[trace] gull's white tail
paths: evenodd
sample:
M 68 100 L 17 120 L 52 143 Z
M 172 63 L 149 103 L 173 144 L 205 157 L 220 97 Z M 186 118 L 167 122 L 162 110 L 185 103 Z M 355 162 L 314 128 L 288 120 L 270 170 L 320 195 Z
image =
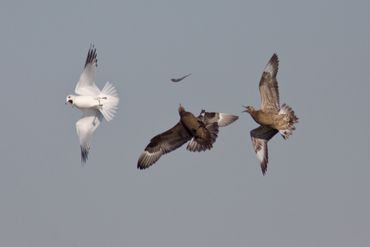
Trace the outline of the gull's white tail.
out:
M 102 114 L 106 120 L 107 121 L 108 121 L 112 120 L 118 108 L 119 99 L 117 91 L 115 87 L 109 82 L 107 82 L 101 92 L 98 96 L 101 106 L 99 109 Z

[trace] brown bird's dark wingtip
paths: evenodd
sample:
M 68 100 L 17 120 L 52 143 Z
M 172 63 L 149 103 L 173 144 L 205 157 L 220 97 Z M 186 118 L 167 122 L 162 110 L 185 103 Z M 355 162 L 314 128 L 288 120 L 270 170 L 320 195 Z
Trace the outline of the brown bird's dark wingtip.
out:
M 142 170 L 144 170 L 148 168 L 149 167 L 151 166 L 147 164 L 146 164 L 141 161 L 138 161 L 137 165 L 137 169 Z
M 142 170 L 143 170 L 149 167 L 151 165 L 149 165 L 143 160 L 146 158 L 143 158 L 142 154 L 139 158 L 138 162 L 137 163 L 137 169 Z
M 144 166 L 139 165 L 141 164 L 137 164 L 137 169 L 142 170 L 143 170 L 147 168 Z
M 263 170 L 262 168 L 262 175 L 265 176 L 266 174 L 266 170 Z
M 273 65 L 274 64 L 278 65 L 279 63 L 279 58 L 277 54 L 275 52 L 270 59 L 270 61 Z
M 262 175 L 265 176 L 267 171 L 267 164 L 261 164 L 261 167 Z

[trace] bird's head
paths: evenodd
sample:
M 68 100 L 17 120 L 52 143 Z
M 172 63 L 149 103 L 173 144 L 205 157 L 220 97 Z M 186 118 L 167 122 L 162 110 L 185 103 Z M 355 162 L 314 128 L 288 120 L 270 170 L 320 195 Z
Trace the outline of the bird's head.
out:
M 178 112 L 180 113 L 185 112 L 185 108 L 180 104 L 179 105 Z
M 69 95 L 66 97 L 66 101 L 65 104 L 73 105 L 74 103 L 74 96 L 73 95 Z
M 242 106 L 246 109 L 242 112 L 247 112 L 251 114 L 252 113 L 256 110 L 255 109 L 253 106 Z

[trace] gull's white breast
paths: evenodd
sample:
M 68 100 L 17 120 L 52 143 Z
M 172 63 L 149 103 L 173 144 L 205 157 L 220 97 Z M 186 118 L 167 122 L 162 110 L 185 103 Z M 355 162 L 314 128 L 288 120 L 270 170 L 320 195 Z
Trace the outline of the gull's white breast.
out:
M 84 109 L 98 108 L 99 104 L 99 102 L 96 97 L 92 96 L 76 96 L 74 99 L 74 104 L 77 108 Z

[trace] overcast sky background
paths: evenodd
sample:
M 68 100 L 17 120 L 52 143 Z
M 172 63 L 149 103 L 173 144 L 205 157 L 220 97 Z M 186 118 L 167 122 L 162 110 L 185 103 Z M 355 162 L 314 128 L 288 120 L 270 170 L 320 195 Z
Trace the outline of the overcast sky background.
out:
M 201 1 L 142 1 L 125 1 L 2 1 L 0 12 L 0 64 L 2 92 L 0 99 L 2 111 L 0 153 L 0 245 L 9 247 L 120 246 L 214 246 L 370 246 L 370 164 L 369 159 L 370 93 L 370 1 Z M 296 131 L 287 142 L 277 135 L 269 144 L 270 160 L 267 176 L 263 177 L 250 140 L 249 131 L 257 126 L 248 114 L 241 113 L 243 105 L 260 106 L 258 84 L 263 68 L 274 51 L 280 56 L 280 67 L 278 77 L 281 101 L 291 105 L 300 119 Z M 179 102 L 188 110 L 198 114 L 202 109 L 232 113 L 241 116 L 237 122 L 221 130 L 213 150 L 201 153 L 191 153 L 182 148 L 164 156 L 147 171 L 136 170 L 137 158 L 153 136 L 173 126 L 179 119 L 177 111 Z M 107 80 L 116 85 L 121 98 L 119 111 L 114 120 L 99 127 L 94 136 L 88 163 L 82 168 L 75 123 L 81 115 L 79 111 L 64 104 L 66 95 L 72 93 L 82 70 L 91 41 L 95 44 L 98 54 L 97 84 L 101 89 Z M 188 73 L 193 75 L 177 85 L 168 80 Z

